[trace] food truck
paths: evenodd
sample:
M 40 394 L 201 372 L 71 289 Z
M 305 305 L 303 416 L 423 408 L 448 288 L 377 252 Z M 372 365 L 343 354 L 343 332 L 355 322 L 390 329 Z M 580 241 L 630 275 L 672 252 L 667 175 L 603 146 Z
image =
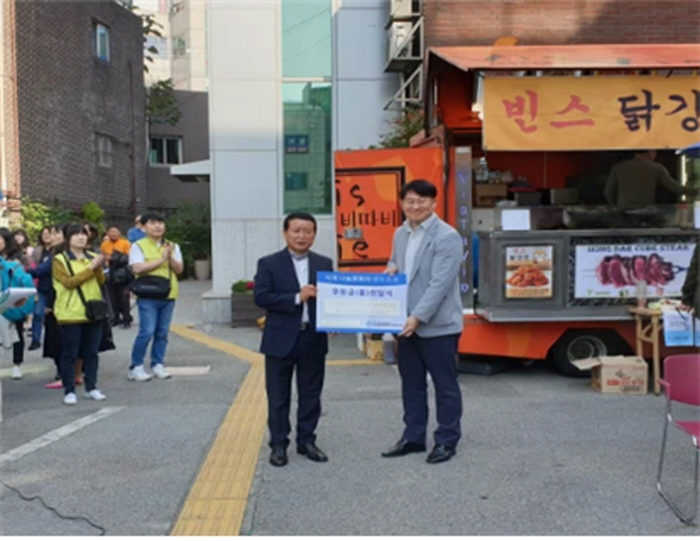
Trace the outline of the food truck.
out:
M 465 324 L 459 344 L 459 354 L 536 360 L 549 358 L 564 375 L 581 375 L 571 361 L 605 355 L 633 353 L 635 327 L 628 310 L 642 294 L 649 300 L 679 297 L 698 234 L 698 210 L 693 200 L 659 189 L 653 204 L 638 208 L 618 208 L 607 203 L 604 193 L 611 167 L 634 156 L 635 150 L 658 149 L 658 159 L 680 183 L 698 182 L 690 161 L 674 152 L 700 141 L 700 48 L 694 45 L 513 46 L 493 47 L 440 47 L 429 50 L 425 82 L 425 130 L 413 138 L 411 148 L 336 152 L 336 243 L 340 270 L 381 271 L 389 258 L 394 230 L 403 222 L 398 193 L 403 184 L 423 177 L 439 187 L 438 213 L 462 235 L 464 251 L 461 285 Z

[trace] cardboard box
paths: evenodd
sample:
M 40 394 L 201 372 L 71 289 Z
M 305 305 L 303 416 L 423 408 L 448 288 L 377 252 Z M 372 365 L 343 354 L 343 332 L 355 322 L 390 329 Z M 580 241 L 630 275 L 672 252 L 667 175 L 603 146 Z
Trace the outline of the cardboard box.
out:
M 475 184 L 474 188 L 475 190 L 475 207 L 490 208 L 495 206 L 496 202 L 507 198 L 508 194 L 508 186 L 504 184 Z
M 376 360 L 383 360 L 383 344 L 382 340 L 368 340 L 366 346 L 366 355 L 369 359 Z
M 592 370 L 591 386 L 602 393 L 634 395 L 642 395 L 648 393 L 648 366 L 644 359 L 634 356 L 616 356 L 612 357 L 603 357 L 571 362 L 581 370 Z

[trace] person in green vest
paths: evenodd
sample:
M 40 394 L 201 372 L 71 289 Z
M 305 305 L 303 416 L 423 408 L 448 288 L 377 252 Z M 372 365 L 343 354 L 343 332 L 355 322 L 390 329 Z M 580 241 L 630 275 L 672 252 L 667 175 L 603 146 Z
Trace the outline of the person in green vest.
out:
M 105 395 L 97 388 L 98 354 L 103 325 L 102 321 L 95 321 L 88 318 L 87 305 L 91 302 L 104 302 L 100 286 L 106 281 L 102 268 L 104 261 L 103 255 L 88 252 L 88 237 L 82 225 L 78 224 L 69 224 L 65 230 L 65 241 L 60 253 L 54 256 L 52 264 L 52 281 L 55 292 L 54 315 L 60 329 L 61 343 L 61 375 L 64 392 L 64 405 L 75 405 L 77 401 L 75 390 L 75 366 L 78 356 L 82 356 L 86 396 L 97 401 L 105 400 Z
M 138 297 L 138 289 L 134 290 L 138 298 L 137 303 L 139 315 L 139 331 L 133 346 L 131 363 L 128 374 L 128 380 L 142 382 L 149 381 L 154 375 L 160 379 L 168 379 L 171 375 L 164 369 L 164 361 L 168 340 L 168 335 L 178 293 L 178 282 L 177 275 L 183 271 L 183 259 L 180 247 L 165 238 L 166 227 L 164 217 L 156 213 L 147 213 L 140 217 L 147 236 L 132 245 L 129 255 L 129 264 L 137 280 L 144 277 L 157 277 L 169 281 L 169 288 L 161 298 Z M 152 340 L 151 367 L 153 375 L 145 371 L 144 362 L 147 350 Z

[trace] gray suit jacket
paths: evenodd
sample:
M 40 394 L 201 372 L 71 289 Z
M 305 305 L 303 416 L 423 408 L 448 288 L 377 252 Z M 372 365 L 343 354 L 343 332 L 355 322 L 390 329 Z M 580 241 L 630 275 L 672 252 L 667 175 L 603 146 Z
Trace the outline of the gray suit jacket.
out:
M 427 338 L 461 333 L 463 326 L 463 312 L 460 293 L 459 275 L 463 253 L 462 239 L 456 230 L 437 217 L 427 228 L 419 246 L 411 274 L 408 278 L 408 310 L 410 315 L 415 317 L 421 322 L 416 331 L 420 337 Z M 388 264 L 389 267 L 397 267 L 400 273 L 404 273 L 406 268 L 405 259 L 409 233 L 404 225 L 395 232 L 391 259 Z

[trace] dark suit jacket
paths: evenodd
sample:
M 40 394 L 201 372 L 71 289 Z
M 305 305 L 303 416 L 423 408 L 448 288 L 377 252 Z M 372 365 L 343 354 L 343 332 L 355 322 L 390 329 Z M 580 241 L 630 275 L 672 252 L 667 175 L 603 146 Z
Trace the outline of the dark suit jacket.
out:
M 260 351 L 267 356 L 281 358 L 286 357 L 292 350 L 301 331 L 303 304 L 295 305 L 295 298 L 300 289 L 291 255 L 286 249 L 262 258 L 258 262 L 254 292 L 256 306 L 266 309 L 267 314 Z M 313 298 L 308 300 L 309 323 L 313 332 L 313 347 L 315 354 L 326 355 L 328 351 L 327 334 L 315 332 L 316 314 L 316 302 Z M 316 285 L 317 271 L 333 271 L 333 260 L 310 251 L 309 256 L 309 285 Z

